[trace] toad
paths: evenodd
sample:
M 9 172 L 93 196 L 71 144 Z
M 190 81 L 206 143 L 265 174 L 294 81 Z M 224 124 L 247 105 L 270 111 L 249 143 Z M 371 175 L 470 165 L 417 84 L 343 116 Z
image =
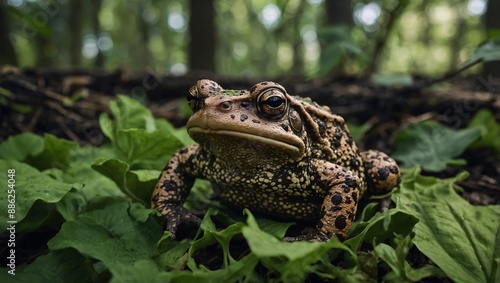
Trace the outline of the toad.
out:
M 152 196 L 152 206 L 163 215 L 166 229 L 175 240 L 180 224 L 199 225 L 201 220 L 197 213 L 182 207 L 196 178 L 208 179 L 212 184 L 217 199 L 229 206 L 239 209 L 245 208 L 275 218 L 310 223 L 315 227 L 291 240 L 325 241 L 334 236 L 345 239 L 355 217 L 359 198 L 368 190 L 374 193 L 384 193 L 397 186 L 400 181 L 400 171 L 395 161 L 384 153 L 375 150 L 359 151 L 342 117 L 332 113 L 328 107 L 320 106 L 309 99 L 292 96 L 279 84 L 272 82 L 260 82 L 248 90 L 225 90 L 212 80 L 201 80 L 188 91 L 187 100 L 192 112 L 186 126 L 188 133 L 198 144 L 185 147 L 176 152 L 161 173 Z

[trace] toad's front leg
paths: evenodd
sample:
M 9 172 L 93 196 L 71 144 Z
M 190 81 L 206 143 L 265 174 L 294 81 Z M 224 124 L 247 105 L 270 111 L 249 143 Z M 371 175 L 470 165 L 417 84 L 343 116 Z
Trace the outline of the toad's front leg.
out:
M 163 170 L 158 180 L 152 195 L 152 207 L 159 211 L 163 215 L 165 228 L 168 231 L 172 233 L 172 239 L 176 239 L 179 225 L 184 224 L 195 226 L 199 226 L 201 223 L 200 213 L 186 209 L 183 205 L 192 187 L 195 180 L 193 159 L 196 155 L 198 150 L 198 145 L 194 145 L 183 148 L 177 151 Z
M 359 187 L 361 183 L 357 175 L 344 167 L 325 161 L 319 160 L 315 164 L 322 182 L 327 186 L 328 192 L 323 201 L 320 214 L 320 219 L 317 225 L 318 230 L 323 234 L 330 238 L 334 235 L 338 236 L 340 239 L 344 239 L 349 231 L 355 216 L 357 208 L 360 188 Z

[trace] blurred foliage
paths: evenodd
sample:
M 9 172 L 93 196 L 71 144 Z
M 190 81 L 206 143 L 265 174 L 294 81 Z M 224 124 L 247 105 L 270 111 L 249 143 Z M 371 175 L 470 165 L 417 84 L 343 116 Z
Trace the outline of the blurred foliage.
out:
M 289 75 L 309 77 L 335 72 L 340 73 L 363 74 L 375 50 L 375 42 L 385 30 L 388 18 L 395 17 L 391 9 L 398 1 L 388 0 L 352 0 L 354 26 L 338 27 L 325 26 L 324 0 L 215 0 L 217 45 L 216 60 L 218 73 L 226 75 L 247 76 L 285 76 Z M 164 73 L 182 74 L 188 71 L 187 49 L 190 35 L 188 28 L 190 8 L 187 0 L 160 1 L 156 0 L 133 1 L 117 0 L 102 0 L 98 16 L 100 32 L 96 34 L 92 22 L 92 2 L 82 1 L 81 60 L 80 67 L 92 68 L 99 51 L 104 57 L 104 67 L 108 69 L 123 67 L 137 71 L 146 69 Z M 481 19 L 486 7 L 486 0 L 431 0 L 427 1 L 411 1 L 397 17 L 395 26 L 384 39 L 386 43 L 381 55 L 377 73 L 415 73 L 430 75 L 441 73 L 460 64 L 470 57 L 475 47 L 487 38 Z M 65 67 L 70 66 L 70 45 L 68 39 L 72 34 L 69 23 L 74 16 L 69 8 L 71 1 L 6 0 L 11 28 L 8 37 L 15 47 L 20 66 L 36 66 L 42 62 L 50 62 L 52 66 Z M 39 60 L 38 56 L 44 56 L 51 60 Z

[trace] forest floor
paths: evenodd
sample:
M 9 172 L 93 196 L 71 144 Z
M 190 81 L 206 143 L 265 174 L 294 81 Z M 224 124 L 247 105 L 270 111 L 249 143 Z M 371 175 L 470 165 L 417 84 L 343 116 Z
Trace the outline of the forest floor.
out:
M 156 117 L 167 119 L 176 127 L 182 127 L 187 120 L 185 98 L 188 89 L 199 79 L 209 77 L 227 89 L 248 89 L 261 79 L 240 79 L 202 74 L 179 77 L 166 76 L 150 73 L 131 73 L 121 69 L 111 72 L 93 72 L 78 70 L 50 69 L 27 69 L 5 68 L 0 71 L 0 117 L 1 123 L 0 142 L 13 135 L 28 131 L 38 134 L 48 133 L 86 145 L 98 146 L 106 142 L 99 126 L 99 114 L 109 111 L 107 103 L 119 94 L 127 94 L 149 106 Z M 494 113 L 496 120 L 500 121 L 500 80 L 478 76 L 451 80 L 443 84 L 421 89 L 430 79 L 417 78 L 412 86 L 379 86 L 365 79 L 348 77 L 309 81 L 292 81 L 288 79 L 276 79 L 290 94 L 311 98 L 319 104 L 329 106 L 333 112 L 352 122 L 359 124 L 368 122 L 371 126 L 364 136 L 359 147 L 367 149 L 376 149 L 391 153 L 393 149 L 391 139 L 395 131 L 422 120 L 432 119 L 455 129 L 464 128 L 476 112 L 482 109 L 488 109 Z M 500 157 L 487 150 L 467 150 L 463 156 L 468 165 L 440 172 L 438 177 L 449 177 L 464 169 L 472 174 L 470 178 L 460 184 L 467 190 L 465 196 L 471 203 L 478 204 L 500 203 Z
M 92 72 L 77 70 L 3 68 L 0 72 L 0 142 L 11 136 L 25 132 L 40 134 L 49 133 L 58 137 L 75 141 L 82 145 L 99 146 L 107 142 L 99 127 L 99 117 L 102 112 L 111 113 L 107 104 L 119 94 L 125 94 L 137 99 L 149 107 L 156 117 L 167 119 L 176 127 L 182 127 L 187 120 L 185 98 L 188 89 L 199 79 L 209 77 L 227 89 L 247 89 L 261 80 L 255 79 L 238 79 L 208 75 L 192 75 L 180 77 L 162 76 L 150 73 L 134 74 L 121 69 L 111 72 Z M 330 106 L 333 112 L 356 124 L 370 123 L 370 127 L 358 145 L 364 149 L 377 149 L 389 153 L 393 152 L 393 135 L 397 130 L 420 121 L 432 119 L 455 129 L 465 128 L 475 113 L 483 109 L 488 109 L 494 114 L 496 121 L 500 121 L 500 80 L 479 77 L 453 79 L 442 84 L 424 88 L 418 87 L 426 82 L 426 78 L 418 78 L 413 86 L 382 86 L 373 84 L 370 80 L 351 77 L 335 78 L 329 80 L 297 81 L 274 79 L 286 88 L 290 94 L 311 98 L 319 104 Z M 500 204 L 500 156 L 489 149 L 466 150 L 461 157 L 467 161 L 466 165 L 451 167 L 438 173 L 423 172 L 425 174 L 447 179 L 464 170 L 470 173 L 469 178 L 458 183 L 464 190 L 463 197 L 471 203 L 477 205 Z

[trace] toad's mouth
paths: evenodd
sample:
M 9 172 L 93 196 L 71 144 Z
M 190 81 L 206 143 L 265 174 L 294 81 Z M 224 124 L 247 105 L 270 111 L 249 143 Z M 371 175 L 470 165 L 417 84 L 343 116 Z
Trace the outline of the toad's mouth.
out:
M 212 135 L 217 136 L 224 136 L 236 138 L 252 143 L 261 144 L 276 148 L 288 153 L 293 157 L 296 157 L 302 155 L 304 150 L 304 146 L 303 143 L 290 143 L 289 140 L 285 141 L 283 137 L 275 136 L 267 137 L 255 134 L 239 131 L 223 129 L 216 129 L 204 128 L 197 126 L 192 126 L 187 129 L 188 133 L 193 139 L 199 143 L 203 140 L 203 137 L 207 137 Z

